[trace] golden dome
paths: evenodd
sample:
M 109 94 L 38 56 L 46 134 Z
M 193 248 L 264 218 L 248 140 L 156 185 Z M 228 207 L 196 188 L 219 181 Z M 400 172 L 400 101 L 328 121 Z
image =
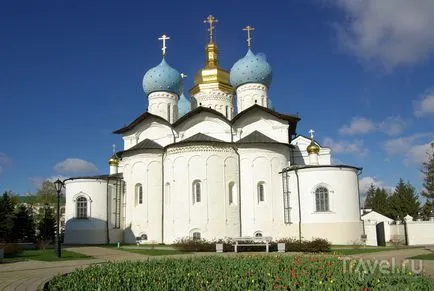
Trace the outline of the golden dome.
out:
M 233 93 L 233 88 L 230 84 L 229 77 L 229 72 L 223 69 L 219 66 L 218 55 L 218 48 L 213 38 L 213 32 L 214 28 L 213 24 L 217 22 L 217 21 L 211 14 L 204 22 L 209 24 L 211 26 L 208 30 L 210 33 L 210 38 L 208 43 L 205 48 L 206 59 L 206 63 L 204 68 L 198 71 L 195 77 L 194 82 L 194 86 L 189 90 L 190 95 L 195 95 L 201 91 L 218 90 L 229 93 Z
M 308 154 L 313 154 L 311 153 L 318 154 L 319 154 L 320 148 L 316 143 L 312 140 L 310 144 L 307 146 L 307 150 Z
M 118 166 L 120 161 L 116 154 L 113 154 L 109 160 L 108 162 L 110 166 Z

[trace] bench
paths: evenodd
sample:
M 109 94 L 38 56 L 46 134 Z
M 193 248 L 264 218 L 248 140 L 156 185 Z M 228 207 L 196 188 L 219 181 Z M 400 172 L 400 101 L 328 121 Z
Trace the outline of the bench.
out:
M 235 237 L 237 238 L 232 238 L 233 241 L 235 241 L 234 250 L 234 252 L 238 252 L 238 247 L 241 246 L 264 246 L 266 247 L 266 251 L 268 254 L 269 250 L 269 246 L 273 238 L 269 237 Z

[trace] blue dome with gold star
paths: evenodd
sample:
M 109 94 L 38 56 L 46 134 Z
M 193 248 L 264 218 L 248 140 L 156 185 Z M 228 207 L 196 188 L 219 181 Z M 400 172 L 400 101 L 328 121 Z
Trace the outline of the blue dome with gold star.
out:
M 230 72 L 230 81 L 232 86 L 236 88 L 243 84 L 250 83 L 257 83 L 262 84 L 268 87 L 271 85 L 272 77 L 272 70 L 270 64 L 266 60 L 265 54 L 255 54 L 249 49 L 246 55 L 235 63 L 232 68 Z
M 144 76 L 143 81 L 143 88 L 146 95 L 148 95 L 153 92 L 164 91 L 174 93 L 180 96 L 182 92 L 183 88 L 182 79 L 180 74 L 177 70 L 173 68 L 166 62 L 164 57 L 160 64 L 148 70 Z

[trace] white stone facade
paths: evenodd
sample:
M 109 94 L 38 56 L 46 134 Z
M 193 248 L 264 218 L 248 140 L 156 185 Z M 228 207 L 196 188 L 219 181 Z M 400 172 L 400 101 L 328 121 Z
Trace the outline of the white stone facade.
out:
M 240 112 L 256 104 L 262 106 L 267 107 L 268 103 L 268 88 L 262 84 L 249 83 L 239 86 L 236 91 L 237 95 L 237 107 Z

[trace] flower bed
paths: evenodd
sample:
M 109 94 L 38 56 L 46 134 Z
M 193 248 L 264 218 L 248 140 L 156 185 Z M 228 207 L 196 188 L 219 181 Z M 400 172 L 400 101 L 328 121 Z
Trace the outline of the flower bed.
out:
M 152 259 L 140 262 L 133 262 L 111 263 L 91 266 L 85 269 L 78 270 L 65 276 L 58 276 L 48 283 L 48 290 L 281 290 L 298 288 L 304 290 L 387 290 L 391 288 L 395 290 L 434 290 L 434 282 L 427 278 L 407 271 L 395 269 L 389 269 L 387 273 L 378 269 L 365 273 L 363 269 L 348 271 L 340 259 L 330 256 L 301 256 L 293 257 L 276 255 L 272 256 L 255 255 L 230 257 L 213 256 L 179 259 Z

